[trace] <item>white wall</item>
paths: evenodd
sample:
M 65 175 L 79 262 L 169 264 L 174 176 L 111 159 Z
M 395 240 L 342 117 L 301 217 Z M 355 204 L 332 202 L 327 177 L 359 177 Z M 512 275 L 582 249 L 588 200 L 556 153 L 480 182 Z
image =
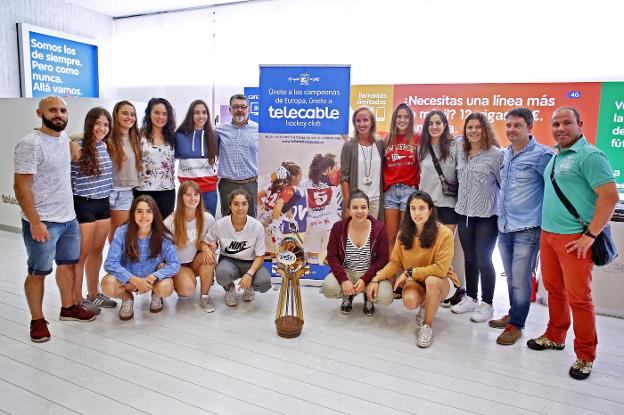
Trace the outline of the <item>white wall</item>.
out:
M 94 39 L 102 42 L 100 49 L 100 88 L 102 97 L 111 96 L 114 92 L 111 81 L 107 76 L 110 72 L 106 67 L 107 63 L 111 61 L 107 44 L 113 32 L 113 18 L 69 4 L 62 0 L 0 0 L 0 63 L 0 98 L 12 98 L 20 96 L 19 60 L 18 53 L 16 23 L 22 22 L 83 37 Z
M 624 80 L 624 56 L 621 52 L 621 18 L 624 14 L 624 2 L 573 0 L 527 0 L 512 2 L 493 0 L 385 0 L 269 0 L 200 10 L 115 21 L 114 44 L 116 67 L 117 98 L 147 99 L 157 95 L 171 97 L 179 113 L 195 97 L 212 100 L 211 90 L 214 81 L 216 103 L 224 103 L 231 94 L 258 83 L 258 64 L 293 63 L 343 63 L 352 64 L 352 84 L 607 81 Z
M 0 122 L 2 126 L 2 146 L 3 150 L 0 154 L 0 164 L 3 168 L 3 172 L 0 176 L 0 230 L 12 230 L 21 229 L 20 209 L 15 198 L 13 188 L 13 158 L 15 145 L 21 138 L 30 133 L 33 129 L 41 126 L 41 120 L 36 114 L 39 98 L 5 98 L 0 100 Z M 112 100 L 70 97 L 65 99 L 69 110 L 68 124 L 65 131 L 70 135 L 82 132 L 86 114 L 92 107 L 101 106 L 111 111 L 114 104 Z M 138 103 L 137 111 L 144 111 L 144 103 Z

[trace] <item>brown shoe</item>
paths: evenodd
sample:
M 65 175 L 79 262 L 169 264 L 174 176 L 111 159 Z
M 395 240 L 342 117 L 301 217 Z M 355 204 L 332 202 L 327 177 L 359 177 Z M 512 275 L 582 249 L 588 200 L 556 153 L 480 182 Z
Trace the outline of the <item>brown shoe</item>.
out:
M 80 306 L 78 303 L 66 309 L 61 307 L 60 317 L 58 318 L 63 321 L 74 321 L 87 322 L 92 321 L 96 319 L 95 313 L 88 311 Z
M 504 329 L 507 327 L 507 324 L 509 320 L 509 315 L 505 315 L 499 319 L 494 319 L 489 321 L 489 326 L 493 328 Z
M 522 330 L 511 324 L 507 324 L 505 330 L 500 334 L 496 340 L 497 344 L 504 345 L 513 345 L 522 335 Z
M 50 333 L 47 327 L 48 322 L 43 318 L 41 319 L 31 320 L 30 327 L 30 337 L 33 342 L 44 342 L 50 340 Z

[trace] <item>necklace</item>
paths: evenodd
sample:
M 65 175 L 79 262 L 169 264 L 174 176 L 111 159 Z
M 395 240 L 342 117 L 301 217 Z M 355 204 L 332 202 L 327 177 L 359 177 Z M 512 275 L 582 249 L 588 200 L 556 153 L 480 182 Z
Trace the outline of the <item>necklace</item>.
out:
M 362 181 L 363 185 L 367 186 L 371 185 L 373 181 L 371 177 L 372 164 L 373 150 L 373 145 L 369 146 L 370 147 L 369 160 L 367 162 L 366 153 L 364 149 L 364 146 L 360 144 L 360 146 L 362 153 L 364 161 L 364 176 L 365 176 Z M 368 163 L 368 170 L 367 168 L 367 164 Z

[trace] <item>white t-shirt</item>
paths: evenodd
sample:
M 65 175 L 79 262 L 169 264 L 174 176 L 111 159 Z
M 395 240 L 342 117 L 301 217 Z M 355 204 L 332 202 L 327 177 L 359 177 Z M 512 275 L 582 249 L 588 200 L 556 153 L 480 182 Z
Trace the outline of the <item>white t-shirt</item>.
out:
M 304 191 L 306 199 L 307 208 L 306 219 L 307 223 L 306 232 L 318 232 L 330 230 L 335 222 L 341 219 L 340 212 L 342 200 L 342 195 L 340 186 L 331 186 L 323 183 L 315 184 L 307 178 L 300 186 Z
M 207 241 L 213 243 L 218 242 L 220 250 L 220 255 L 236 259 L 248 261 L 253 260 L 258 256 L 264 256 L 265 252 L 264 228 L 260 222 L 251 216 L 247 216 L 247 221 L 243 229 L 239 232 L 235 231 L 231 221 L 231 215 L 218 219 L 208 231 Z
M 382 160 L 379 154 L 378 147 L 374 144 L 367 147 L 358 144 L 358 188 L 366 193 L 370 200 L 380 199 L 380 195 L 382 164 Z M 366 185 L 363 181 L 366 176 L 366 172 L 372 180 L 372 183 Z
M 32 184 L 32 191 L 36 210 L 41 220 L 50 222 L 63 223 L 68 222 L 76 218 L 73 203 L 73 196 L 70 176 L 70 165 L 71 161 L 69 145 L 69 139 L 65 132 L 61 132 L 60 137 L 53 137 L 36 130 L 21 139 L 17 144 L 14 151 L 14 173 L 33 175 Z M 22 219 L 27 219 L 22 212 Z
M 197 222 L 195 218 L 189 222 L 185 222 L 186 231 L 188 239 L 185 246 L 181 249 L 176 245 L 176 250 L 180 264 L 186 264 L 192 262 L 197 252 L 197 240 L 200 239 L 206 242 L 208 241 L 207 236 L 208 230 L 212 227 L 215 222 L 214 217 L 208 212 L 204 212 L 203 217 L 204 221 L 202 233 L 198 235 L 197 228 Z M 165 225 L 174 236 L 175 234 L 174 227 L 174 218 L 172 214 L 164 220 Z

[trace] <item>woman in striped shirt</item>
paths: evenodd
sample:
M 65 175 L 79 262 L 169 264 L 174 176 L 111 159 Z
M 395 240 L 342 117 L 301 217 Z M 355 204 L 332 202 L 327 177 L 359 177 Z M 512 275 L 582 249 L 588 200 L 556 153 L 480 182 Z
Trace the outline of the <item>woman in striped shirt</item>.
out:
M 103 140 L 109 136 L 111 125 L 111 116 L 108 111 L 103 108 L 98 107 L 90 110 L 86 115 L 82 140 L 71 142 L 70 146 L 72 158 L 71 173 L 71 180 L 73 191 L 74 207 L 80 227 L 80 258 L 75 267 L 74 301 L 81 301 L 83 307 L 94 313 L 99 313 L 99 307 L 116 308 L 116 302 L 98 292 L 99 273 L 102 262 L 102 253 L 110 225 L 110 213 L 109 196 L 112 191 L 112 164 Z M 86 269 L 88 294 L 86 299 L 82 299 L 82 290 L 83 274 Z
M 341 312 L 347 314 L 351 312 L 353 298 L 360 293 L 364 293 L 364 314 L 370 316 L 374 314 L 374 303 L 367 298 L 366 287 L 377 272 L 388 262 L 388 238 L 382 223 L 369 214 L 369 198 L 363 191 L 356 190 L 351 193 L 349 200 L 349 216 L 333 225 L 330 235 L 326 258 L 332 272 L 325 278 L 322 289 L 324 295 L 329 298 L 342 298 Z M 392 286 L 389 281 L 384 281 L 379 288 L 379 293 L 374 302 L 386 305 L 391 303 L 393 299 Z
M 500 171 L 502 160 L 502 154 L 490 123 L 483 113 L 471 113 L 466 119 L 464 126 L 464 136 L 458 144 L 457 164 L 458 190 L 458 198 L 455 209 L 459 216 L 458 224 L 459 236 L 465 256 L 465 273 L 467 294 L 462 301 L 450 308 L 455 314 L 472 312 L 471 321 L 482 322 L 490 320 L 493 314 L 492 304 L 495 286 L 495 272 L 492 260 L 492 255 L 496 242 L 498 233 L 496 207 L 500 184 Z M 479 281 L 481 283 L 482 297 L 481 303 L 477 301 Z

